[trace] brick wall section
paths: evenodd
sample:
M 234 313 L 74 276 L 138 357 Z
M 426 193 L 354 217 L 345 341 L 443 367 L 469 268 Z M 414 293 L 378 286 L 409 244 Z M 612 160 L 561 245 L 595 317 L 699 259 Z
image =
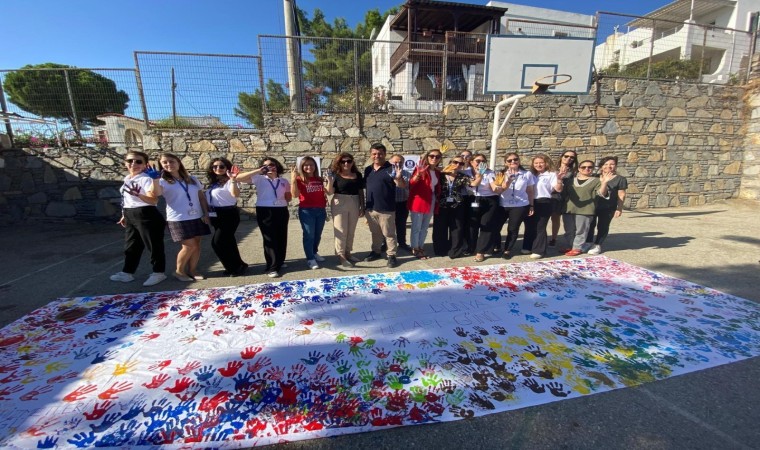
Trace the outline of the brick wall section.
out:
M 636 209 L 701 204 L 740 195 L 742 164 L 747 162 L 745 152 L 743 88 L 726 86 L 604 79 L 599 90 L 583 96 L 529 96 L 523 99 L 498 142 L 499 167 L 506 151 L 518 150 L 527 164 L 530 156 L 543 151 L 555 158 L 568 148 L 578 151 L 580 158 L 597 160 L 604 155 L 618 155 L 620 173 L 628 177 L 630 187 L 625 206 Z M 225 156 L 245 169 L 254 169 L 265 154 L 273 156 L 292 166 L 297 156 L 318 155 L 329 160 L 339 151 L 353 152 L 359 161 L 365 161 L 372 142 L 383 142 L 391 153 L 416 154 L 447 144 L 449 157 L 464 149 L 487 152 L 491 139 L 493 104 L 448 104 L 442 114 L 398 113 L 364 115 L 359 122 L 355 114 L 285 114 L 268 117 L 263 131 L 228 130 L 153 130 L 144 140 L 144 149 L 154 157 L 164 150 L 178 154 L 191 172 L 201 176 L 211 157 Z M 126 149 L 86 149 L 10 150 L 0 154 L 0 224 L 34 218 L 79 220 L 110 219 L 118 212 L 118 189 L 123 172 L 120 160 Z M 243 194 L 242 206 L 251 213 L 255 202 L 252 194 Z

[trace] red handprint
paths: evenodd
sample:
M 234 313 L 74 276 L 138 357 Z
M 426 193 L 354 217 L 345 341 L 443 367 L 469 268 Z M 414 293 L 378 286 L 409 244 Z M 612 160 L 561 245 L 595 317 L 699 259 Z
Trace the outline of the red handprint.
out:
M 259 419 L 251 419 L 246 422 L 246 433 L 250 439 L 250 437 L 257 437 L 260 432 L 265 430 L 268 424 L 264 421 Z
M 199 410 L 207 412 L 214 412 L 219 404 L 226 402 L 229 398 L 229 393 L 225 391 L 221 391 L 214 396 L 210 399 L 207 397 L 203 397 L 199 407 Z
M 73 402 L 78 401 L 84 398 L 88 394 L 96 390 L 97 388 L 95 384 L 86 384 L 88 385 L 81 386 L 76 389 L 70 393 L 63 397 L 63 400 L 67 402 Z
M 254 309 L 249 309 L 244 312 L 244 317 L 249 318 L 256 314 L 258 312 Z
M 150 383 L 143 383 L 142 385 L 149 389 L 154 389 L 160 387 L 163 383 L 169 379 L 169 375 L 165 374 L 158 374 L 160 375 L 155 375 L 152 379 Z
M 26 401 L 34 400 L 40 395 L 48 392 L 52 390 L 54 386 L 46 385 L 39 388 L 31 390 L 20 397 L 21 400 Z
M 106 401 L 101 404 L 96 403 L 93 408 L 92 412 L 87 413 L 86 411 L 83 415 L 86 419 L 91 420 L 97 420 L 107 413 L 107 411 L 116 405 L 109 401 Z
M 0 373 L 5 373 L 12 372 L 19 368 L 19 364 L 12 364 L 8 365 L 0 366 Z
M 235 375 L 243 365 L 243 361 L 231 361 L 233 362 L 228 362 L 227 367 L 218 369 L 220 374 L 225 377 L 231 377 Z
M 142 335 L 140 338 L 140 340 L 146 342 L 157 338 L 161 335 L 158 333 L 153 332 L 153 333 Z
M 51 378 L 47 380 L 48 385 L 49 384 L 54 384 L 67 379 L 74 378 L 77 374 L 76 372 L 70 371 L 70 372 L 60 375 Z
M 148 367 L 149 370 L 156 370 L 156 369 L 160 371 L 167 367 L 171 364 L 171 360 L 164 360 Z
M 131 389 L 133 384 L 130 382 L 119 382 L 112 384 L 112 386 L 98 395 L 98 398 L 105 400 L 117 399 L 116 394 Z
M 246 348 L 245 349 L 245 350 L 240 352 L 241 357 L 246 360 L 254 358 L 262 349 L 263 348 L 259 346 L 253 347 L 254 346 L 250 346 Z
M 175 385 L 173 387 L 165 388 L 163 389 L 171 393 L 177 394 L 196 384 L 194 381 L 187 377 L 183 377 L 182 379 L 175 381 Z
M 31 427 L 24 431 L 24 434 L 34 437 L 42 436 L 48 434 L 41 430 L 51 426 L 57 424 L 59 419 L 55 417 L 45 420 L 41 419 Z
M 183 368 L 181 368 L 177 369 L 179 374 L 182 375 L 186 375 L 200 367 L 201 367 L 201 363 L 196 361 L 195 361 L 187 363 Z
M 299 322 L 303 325 L 309 326 L 314 324 L 314 320 L 312 319 L 304 319 Z
M 249 363 L 247 367 L 247 371 L 254 373 L 259 371 L 265 367 L 269 366 L 271 363 L 271 359 L 268 357 L 258 357 L 253 363 Z
M 219 336 L 225 333 L 225 331 L 221 329 L 217 330 L 214 330 L 213 333 L 214 336 Z

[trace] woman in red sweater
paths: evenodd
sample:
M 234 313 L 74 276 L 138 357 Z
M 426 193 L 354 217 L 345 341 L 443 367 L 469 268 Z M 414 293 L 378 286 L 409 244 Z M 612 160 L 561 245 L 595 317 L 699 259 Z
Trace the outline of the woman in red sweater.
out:
M 431 219 L 438 211 L 438 204 L 437 200 L 440 196 L 441 188 L 441 172 L 439 168 L 442 156 L 440 149 L 434 149 L 425 153 L 420 159 L 419 163 L 410 179 L 410 192 L 408 202 L 408 208 L 410 212 L 412 225 L 410 242 L 415 256 L 420 259 L 428 259 L 423 249 Z
M 318 173 L 316 161 L 311 157 L 302 158 L 297 168 L 293 167 L 291 173 L 291 195 L 299 198 L 299 206 L 298 215 L 303 233 L 302 242 L 308 265 L 310 269 L 319 269 L 319 263 L 326 260 L 318 254 L 318 249 L 326 219 L 326 196 L 323 179 Z

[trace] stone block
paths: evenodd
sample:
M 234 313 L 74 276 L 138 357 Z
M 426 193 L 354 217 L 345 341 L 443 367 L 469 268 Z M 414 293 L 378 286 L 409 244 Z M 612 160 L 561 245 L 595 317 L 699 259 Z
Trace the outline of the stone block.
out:
M 663 146 L 667 144 L 668 142 L 668 138 L 666 134 L 662 133 L 657 133 L 654 138 L 652 142 L 652 145 L 659 146 Z
M 672 131 L 677 132 L 688 132 L 689 130 L 689 122 L 687 121 L 683 121 L 681 122 L 674 122 L 672 125 Z
M 538 110 L 532 106 L 529 106 L 520 112 L 519 115 L 520 118 L 537 118 L 538 116 Z
M 693 98 L 687 102 L 686 106 L 689 108 L 702 108 L 708 105 L 710 99 L 709 97 L 705 95 L 701 95 L 701 96 L 694 98 Z
M 599 105 L 596 109 L 596 114 L 597 118 L 608 118 L 609 116 L 609 111 L 603 106 Z
M 533 148 L 535 144 L 535 140 L 531 138 L 528 138 L 522 137 L 517 139 L 517 147 L 520 149 L 528 149 Z M 503 148 L 505 147 L 501 147 L 499 148 Z
M 184 137 L 174 137 L 171 142 L 171 148 L 172 152 L 177 153 L 182 153 L 186 152 L 188 148 L 187 143 Z
M 525 134 L 533 134 L 538 135 L 542 134 L 541 128 L 539 126 L 526 124 L 522 126 L 518 132 L 518 134 L 524 135 Z
M 423 139 L 422 140 L 423 151 L 429 151 L 435 149 L 439 149 L 440 151 L 441 145 L 441 141 L 435 138 L 428 137 Z
M 635 210 L 636 209 L 648 209 L 649 207 L 649 195 L 645 194 L 644 193 L 636 202 Z
M 483 139 L 474 139 L 469 142 L 466 149 L 475 152 L 481 152 L 487 150 L 487 141 Z
M 621 132 L 621 130 L 619 126 L 614 119 L 606 122 L 603 128 L 602 127 L 602 132 L 605 134 L 616 134 Z
M 571 121 L 567 123 L 566 128 L 566 132 L 569 134 L 580 134 L 582 133 L 581 129 L 579 125 L 576 121 Z
M 411 137 L 416 139 L 429 137 L 436 137 L 437 135 L 436 131 L 427 126 L 416 126 L 418 127 L 413 127 L 408 130 Z
M 584 145 L 583 141 L 581 138 L 573 137 L 566 137 L 562 142 L 561 147 L 566 148 L 572 148 L 583 147 Z
M 541 137 L 541 146 L 547 148 L 556 148 L 558 144 L 558 141 L 556 137 L 552 136 L 547 136 L 545 137 Z
M 453 105 L 447 104 L 444 111 L 444 116 L 445 116 L 447 120 L 458 120 L 460 119 L 460 115 L 458 109 Z
M 634 136 L 629 134 L 624 134 L 626 135 L 620 135 L 616 136 L 616 144 L 619 145 L 632 145 L 634 142 Z
M 741 173 L 741 161 L 734 161 L 726 166 L 723 170 L 723 173 L 727 175 L 737 175 Z
M 351 127 L 346 129 L 345 130 L 345 135 L 348 137 L 353 138 L 357 138 L 361 137 L 361 130 L 357 127 Z
M 281 144 L 290 142 L 290 140 L 286 135 L 281 132 L 278 131 L 274 131 L 269 134 L 269 139 L 271 143 L 276 144 Z
M 313 138 L 312 132 L 305 126 L 301 126 L 297 128 L 296 136 L 296 140 L 301 141 L 311 141 Z M 366 127 L 366 122 L 365 125 Z
M 248 151 L 247 147 L 246 146 L 243 142 L 243 141 L 237 138 L 233 138 L 229 140 L 229 148 L 231 152 L 238 153 L 244 153 Z
M 645 146 L 649 144 L 649 137 L 645 135 L 639 135 L 639 136 L 636 141 L 636 145 Z
M 638 178 L 644 178 L 649 177 L 649 172 L 646 167 L 642 166 L 638 166 L 635 171 L 635 172 L 634 176 Z
M 575 117 L 575 113 L 572 107 L 566 104 L 564 104 L 557 108 L 556 113 L 555 112 L 556 117 L 564 118 Z
M 488 111 L 481 107 L 472 106 L 468 106 L 468 115 L 470 119 L 482 119 L 487 117 L 488 115 Z
M 323 154 L 326 153 L 332 153 L 336 151 L 336 144 L 335 140 L 331 139 L 327 139 L 322 143 L 321 147 L 321 151 Z
M 119 212 L 118 207 L 110 202 L 102 200 L 99 200 L 94 203 L 94 215 L 97 217 L 109 217 L 116 216 Z
M 83 197 L 79 188 L 77 187 L 71 187 L 64 192 L 62 199 L 65 201 L 70 201 L 81 200 Z
M 608 143 L 607 137 L 603 135 L 594 135 L 596 136 L 591 136 L 590 139 L 589 144 L 592 146 L 606 146 Z

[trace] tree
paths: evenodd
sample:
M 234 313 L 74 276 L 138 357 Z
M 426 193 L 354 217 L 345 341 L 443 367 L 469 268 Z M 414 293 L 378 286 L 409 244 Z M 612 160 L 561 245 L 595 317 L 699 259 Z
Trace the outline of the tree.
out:
M 263 128 L 262 93 L 261 89 L 257 89 L 251 94 L 242 91 L 238 95 L 238 106 L 233 110 L 236 116 L 245 120 L 257 128 Z M 289 96 L 285 91 L 282 85 L 270 79 L 267 83 L 266 87 L 267 97 L 267 108 L 274 111 L 278 111 L 288 109 L 290 104 Z
M 125 91 L 118 90 L 114 81 L 92 71 L 54 63 L 46 63 L 37 65 L 27 65 L 16 71 L 8 73 L 3 86 L 9 101 L 25 111 L 43 117 L 50 117 L 68 121 L 77 132 L 84 126 L 100 124 L 96 116 L 106 113 L 114 113 L 123 114 L 128 105 L 129 97 Z M 63 68 L 67 70 L 75 112 L 72 109 Z M 33 70 L 35 69 L 62 69 L 60 70 Z

